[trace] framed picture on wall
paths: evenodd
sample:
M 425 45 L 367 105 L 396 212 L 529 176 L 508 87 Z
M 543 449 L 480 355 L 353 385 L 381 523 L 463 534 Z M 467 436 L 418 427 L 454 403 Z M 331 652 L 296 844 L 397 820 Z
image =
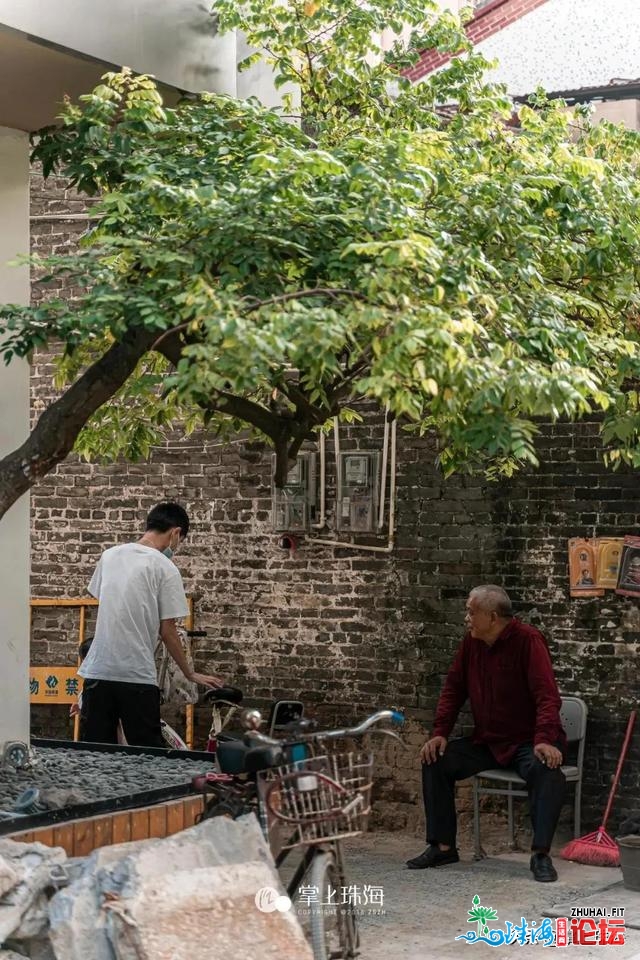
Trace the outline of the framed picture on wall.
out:
M 616 593 L 623 595 L 640 597 L 640 537 L 627 535 L 624 539 Z
M 585 538 L 571 538 L 569 542 L 569 557 L 570 593 L 572 597 L 595 597 L 604 595 L 604 589 L 597 586 L 597 567 L 596 548 L 593 541 Z
M 597 573 L 596 586 L 607 589 L 615 589 L 617 586 L 624 541 L 624 537 L 618 538 L 598 538 L 596 542 Z

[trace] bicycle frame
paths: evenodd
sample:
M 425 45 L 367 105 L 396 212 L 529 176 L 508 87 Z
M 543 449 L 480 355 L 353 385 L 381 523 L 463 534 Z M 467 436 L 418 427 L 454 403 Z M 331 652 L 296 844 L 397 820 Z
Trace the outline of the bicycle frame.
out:
M 250 809 L 256 814 L 273 855 L 276 869 L 280 870 L 293 851 L 301 852 L 300 860 L 285 887 L 292 902 L 296 902 L 306 876 L 323 888 L 328 879 L 338 887 L 347 887 L 340 835 L 327 836 L 314 842 L 305 842 L 296 825 L 292 836 L 292 822 L 277 805 L 280 801 L 278 786 L 295 778 L 305 779 L 304 761 L 316 757 L 317 748 L 324 748 L 327 741 L 345 737 L 360 737 L 382 719 L 390 719 L 396 723 L 404 722 L 404 716 L 397 711 L 379 711 L 354 728 L 305 734 L 288 741 L 281 741 L 253 731 L 245 736 L 245 742 L 275 746 L 283 750 L 285 767 L 293 763 L 299 770 L 269 779 L 256 772 L 254 781 L 245 774 L 230 777 L 230 781 L 215 785 L 215 805 L 208 804 L 204 816 L 222 814 L 236 816 Z M 311 931 L 309 935 L 316 960 L 324 960 L 328 957 L 353 960 L 360 954 L 356 914 L 336 903 L 335 928 L 326 924 L 331 922 L 322 905 L 310 913 Z M 347 793 L 341 785 L 322 772 L 307 773 L 307 779 L 323 780 L 333 784 L 343 795 Z M 333 948 L 333 937 L 338 934 L 339 954 Z M 396 734 L 388 730 L 376 731 L 401 740 Z M 329 940 L 332 945 L 327 953 Z

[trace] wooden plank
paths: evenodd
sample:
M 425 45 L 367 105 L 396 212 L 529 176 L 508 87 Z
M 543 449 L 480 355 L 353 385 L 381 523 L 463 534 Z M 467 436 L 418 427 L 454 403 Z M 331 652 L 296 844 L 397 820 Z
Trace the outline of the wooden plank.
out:
M 69 857 L 74 856 L 74 834 L 73 825 L 69 823 L 54 827 L 53 832 L 53 845 L 64 848 Z
M 131 812 L 131 839 L 135 841 L 149 838 L 149 808 L 145 808 L 141 810 L 135 810 Z
M 167 834 L 167 811 L 165 805 L 158 805 L 149 810 L 149 837 L 165 838 Z
M 34 830 L 33 838 L 34 842 L 39 842 L 48 846 L 54 846 L 54 840 L 53 827 L 49 828 L 47 827 Z
M 183 801 L 184 819 L 184 830 L 194 825 L 196 814 L 190 799 L 186 799 Z
M 10 834 L 8 838 L 16 842 L 27 843 L 33 842 L 33 831 L 22 832 L 24 833 L 14 834 Z
M 74 836 L 74 841 L 73 846 L 74 852 L 74 856 L 87 856 L 94 848 L 94 825 L 92 819 L 88 818 L 73 822 Z
M 113 815 L 112 820 L 112 844 L 128 842 L 132 839 L 131 832 L 131 815 L 129 811 L 124 811 Z
M 203 797 L 193 797 L 185 800 L 184 803 L 184 825 L 185 829 L 195 824 L 196 819 L 203 809 Z
M 183 801 L 179 801 L 168 804 L 167 809 L 167 837 L 183 830 L 185 826 L 185 814 Z
M 113 815 L 109 814 L 94 819 L 94 849 L 100 847 L 108 845 L 112 843 Z

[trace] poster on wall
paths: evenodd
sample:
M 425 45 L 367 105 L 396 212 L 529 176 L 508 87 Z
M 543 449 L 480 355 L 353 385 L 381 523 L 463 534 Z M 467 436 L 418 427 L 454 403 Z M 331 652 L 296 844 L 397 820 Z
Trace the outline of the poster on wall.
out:
M 618 578 L 624 542 L 624 538 L 599 538 L 595 541 L 597 569 L 596 586 L 605 589 L 616 589 L 618 582 Z
M 640 597 L 640 537 L 627 535 L 624 539 L 616 593 L 627 596 Z
M 596 586 L 597 576 L 597 565 L 596 548 L 593 541 L 585 538 L 571 538 L 569 545 L 570 596 L 575 597 L 596 597 L 604 595 L 604 588 Z

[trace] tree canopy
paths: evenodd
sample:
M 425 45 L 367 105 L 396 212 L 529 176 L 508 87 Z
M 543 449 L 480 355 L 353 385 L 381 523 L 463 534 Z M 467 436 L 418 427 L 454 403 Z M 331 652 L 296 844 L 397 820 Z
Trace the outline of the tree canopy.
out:
M 358 399 L 374 398 L 412 429 L 437 431 L 443 471 L 481 468 L 508 474 L 521 462 L 535 463 L 537 421 L 601 413 L 607 462 L 640 464 L 640 298 L 639 135 L 536 96 L 516 112 L 504 89 L 491 83 L 485 59 L 472 51 L 457 17 L 437 14 L 424 0 L 217 0 L 218 28 L 243 30 L 255 54 L 269 62 L 284 96 L 281 110 L 207 93 L 166 107 L 152 78 L 114 72 L 77 104 L 65 103 L 58 126 L 39 132 L 32 156 L 97 200 L 94 223 L 76 253 L 34 261 L 50 277 L 63 275 L 84 292 L 75 299 L 0 308 L 0 350 L 6 362 L 60 343 L 60 398 L 45 411 L 24 446 L 0 461 L 0 513 L 73 448 L 86 457 L 144 457 L 172 423 L 231 432 L 247 426 L 271 441 L 277 453 L 276 481 L 281 485 L 300 446 L 335 416 L 354 418 Z M 456 54 L 445 67 L 416 85 L 404 73 L 430 47 Z

